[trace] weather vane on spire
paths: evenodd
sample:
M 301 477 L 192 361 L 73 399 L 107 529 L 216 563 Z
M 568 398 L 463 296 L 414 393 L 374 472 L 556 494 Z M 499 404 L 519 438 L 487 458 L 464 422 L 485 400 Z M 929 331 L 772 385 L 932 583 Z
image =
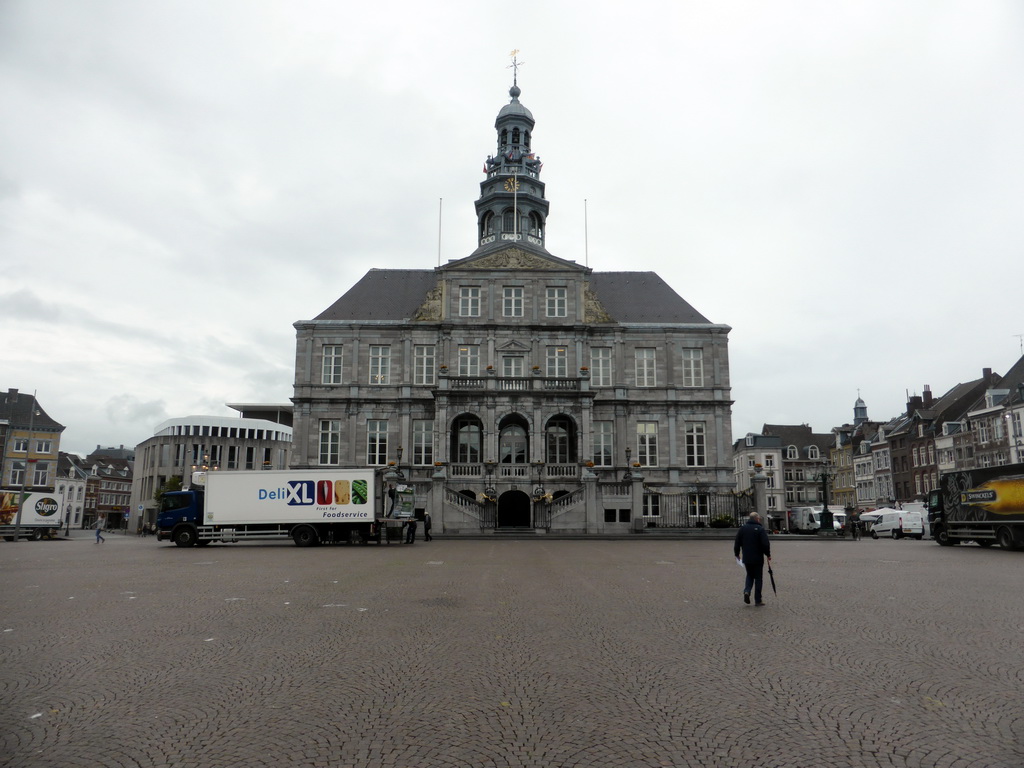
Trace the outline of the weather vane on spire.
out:
M 518 52 L 519 54 L 519 49 L 514 49 L 509 54 L 512 60 L 512 62 L 508 68 L 512 68 L 514 73 L 514 86 L 517 85 L 517 80 L 518 68 L 524 64 L 522 62 L 518 62 L 517 57 Z

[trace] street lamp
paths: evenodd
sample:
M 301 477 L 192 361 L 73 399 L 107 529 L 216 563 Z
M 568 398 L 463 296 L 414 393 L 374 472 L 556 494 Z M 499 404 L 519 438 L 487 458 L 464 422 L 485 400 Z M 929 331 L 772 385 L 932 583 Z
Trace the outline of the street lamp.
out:
M 821 521 L 818 534 L 822 536 L 834 536 L 835 532 L 832 513 L 828 510 L 829 492 L 829 482 L 834 478 L 836 471 L 836 467 L 822 460 L 817 477 L 814 479 L 820 480 L 823 505 L 821 515 Z

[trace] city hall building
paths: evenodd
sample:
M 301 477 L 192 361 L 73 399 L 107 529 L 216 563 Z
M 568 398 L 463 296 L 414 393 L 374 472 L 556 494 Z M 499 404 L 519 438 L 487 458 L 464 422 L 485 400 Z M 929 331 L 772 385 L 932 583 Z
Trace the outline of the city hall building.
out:
M 435 268 L 412 270 L 374 269 L 312 320 L 297 322 L 292 468 L 379 467 L 386 482 L 412 485 L 418 514 L 430 513 L 435 533 L 500 532 L 504 530 L 606 534 L 664 526 L 703 525 L 728 510 L 718 503 L 735 487 L 731 457 L 731 400 L 727 343 L 730 327 L 708 321 L 653 271 L 597 271 L 551 254 L 546 247 L 547 199 L 533 140 L 535 120 L 514 84 L 496 120 L 497 152 L 485 161 L 485 175 L 476 204 L 478 247 L 467 256 Z

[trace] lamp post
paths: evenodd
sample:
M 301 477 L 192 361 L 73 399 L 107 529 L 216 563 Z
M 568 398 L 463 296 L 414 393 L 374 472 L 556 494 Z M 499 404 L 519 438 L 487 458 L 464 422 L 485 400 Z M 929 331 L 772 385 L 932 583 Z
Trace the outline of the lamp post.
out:
M 34 391 L 32 404 L 30 412 L 30 416 L 26 446 L 26 457 L 20 490 L 18 506 L 15 522 L 14 537 L 14 542 L 19 542 L 20 526 L 26 490 L 26 484 L 31 465 L 35 462 L 30 458 L 32 436 L 34 424 L 34 418 L 38 410 L 36 400 L 36 391 Z
M 821 482 L 822 486 L 821 490 L 823 503 L 821 515 L 821 523 L 818 531 L 818 535 L 823 536 L 835 536 L 835 532 L 832 513 L 828 510 L 829 494 L 829 482 L 834 477 L 836 468 L 832 465 L 825 461 L 822 461 L 817 478 Z

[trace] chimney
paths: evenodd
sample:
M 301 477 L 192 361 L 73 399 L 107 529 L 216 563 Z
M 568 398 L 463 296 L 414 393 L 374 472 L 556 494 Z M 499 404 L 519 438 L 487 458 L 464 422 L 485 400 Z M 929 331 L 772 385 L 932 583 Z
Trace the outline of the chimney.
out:
M 911 415 L 916 411 L 922 409 L 923 405 L 922 397 L 918 395 L 914 395 L 909 398 L 907 405 L 907 415 Z
M 924 385 L 923 398 L 923 403 L 925 408 L 930 408 L 934 402 L 932 393 L 930 389 L 930 385 Z
M 992 377 L 992 368 L 983 368 L 983 379 L 987 382 L 991 381 Z
M 16 403 L 18 400 L 18 388 L 10 388 L 8 391 L 8 397 L 7 399 L 9 403 Z

